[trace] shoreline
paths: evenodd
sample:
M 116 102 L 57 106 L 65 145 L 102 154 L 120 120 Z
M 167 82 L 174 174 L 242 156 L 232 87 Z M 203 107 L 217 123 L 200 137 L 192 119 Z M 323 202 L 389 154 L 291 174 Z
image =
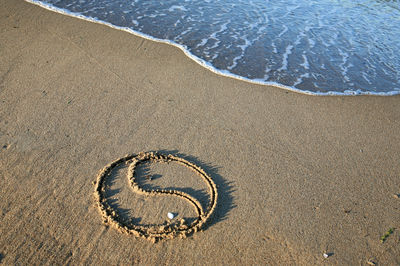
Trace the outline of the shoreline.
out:
M 268 86 L 272 86 L 289 91 L 307 95 L 318 96 L 359 96 L 363 95 L 382 96 L 391 96 L 400 95 L 400 91 L 379 92 L 359 91 L 347 90 L 344 92 L 337 92 L 333 91 L 325 92 L 316 92 L 304 90 L 274 82 L 267 82 L 256 79 L 251 79 L 234 74 L 226 70 L 221 70 L 214 67 L 211 64 L 189 52 L 184 46 L 169 40 L 161 39 L 136 31 L 127 27 L 120 27 L 104 21 L 89 17 L 84 16 L 78 13 L 75 13 L 68 10 L 43 3 L 37 0 L 23 0 L 27 2 L 57 13 L 84 20 L 90 22 L 107 26 L 114 29 L 123 31 L 148 40 L 170 45 L 180 49 L 186 56 L 203 67 L 216 74 L 221 76 L 235 79 L 257 85 Z
M 189 59 L 182 51 L 173 46 L 154 42 L 106 26 L 59 14 L 21 0 L 12 1 L 0 0 L 0 68 L 0 236 L 0 262 L 6 264 L 94 264 L 109 265 L 144 264 L 148 265 L 175 264 L 215 265 L 226 264 L 305 264 L 365 264 L 369 261 L 385 265 L 400 264 L 400 198 L 400 135 L 400 96 L 313 97 L 270 86 L 253 84 L 215 74 Z M 218 198 L 212 217 L 203 230 L 183 239 L 176 238 L 155 243 L 119 232 L 115 227 L 105 225 L 94 195 L 97 177 L 106 166 L 124 156 L 149 151 L 171 154 L 199 167 L 215 182 Z M 109 175 L 105 182 L 106 196 L 110 206 L 122 217 L 138 224 L 162 223 L 170 212 L 176 219 L 197 217 L 194 208 L 178 198 L 145 196 L 133 193 L 126 178 L 127 166 L 122 165 Z M 208 186 L 195 173 L 179 166 L 159 163 L 137 170 L 145 187 L 182 191 L 194 198 L 206 209 Z M 395 230 L 381 241 L 391 227 Z M 324 253 L 333 254 L 326 259 Z

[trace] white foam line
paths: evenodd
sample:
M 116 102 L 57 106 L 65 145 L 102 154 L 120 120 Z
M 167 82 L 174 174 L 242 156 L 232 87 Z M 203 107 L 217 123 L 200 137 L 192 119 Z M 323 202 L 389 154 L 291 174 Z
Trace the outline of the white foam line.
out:
M 230 23 L 230 21 L 227 22 L 221 25 L 220 29 L 212 34 L 211 33 L 210 38 L 214 39 L 218 39 L 216 37 L 217 34 L 222 32 L 226 30 L 227 28 L 228 23 Z
M 138 26 L 139 24 L 137 20 L 132 20 L 132 24 L 133 22 L 135 26 Z
M 151 36 L 131 29 L 127 27 L 122 27 L 114 25 L 108 22 L 102 21 L 91 17 L 87 17 L 80 14 L 72 12 L 62 8 L 58 8 L 49 4 L 41 2 L 37 0 L 23 0 L 25 1 L 39 6 L 51 11 L 77 18 L 87 21 L 108 26 L 115 29 L 127 32 L 140 37 L 156 42 L 168 44 L 177 47 L 183 51 L 186 55 L 197 63 L 216 74 L 259 85 L 273 86 L 302 94 L 321 96 L 339 96 L 362 95 L 389 96 L 400 95 L 400 89 L 395 91 L 385 92 L 374 92 L 355 90 L 357 91 L 347 90 L 343 92 L 330 91 L 328 92 L 315 92 L 306 90 L 302 90 L 274 82 L 268 82 L 258 79 L 250 79 L 231 73 L 226 70 L 220 70 L 214 67 L 209 63 L 202 59 L 195 56 L 188 51 L 185 46 L 173 42 L 168 40 L 156 38 Z
M 288 31 L 288 27 L 285 25 L 283 25 L 284 28 L 282 32 L 280 34 L 279 32 L 278 38 L 279 38 Z
M 227 24 L 231 22 L 229 21 L 227 22 L 222 25 L 221 24 L 220 30 L 219 30 L 215 32 L 210 35 L 209 39 L 213 39 L 216 40 L 215 44 L 211 47 L 207 48 L 209 47 L 204 48 L 207 50 L 210 50 L 215 48 L 218 47 L 218 46 L 221 41 L 220 42 L 216 36 L 217 34 L 222 32 L 226 30 L 227 28 Z M 215 58 L 219 55 L 217 55 L 213 58 Z M 205 42 L 204 45 L 206 44 Z
M 307 70 L 309 69 L 309 63 L 307 59 L 307 55 L 306 57 L 305 53 L 304 51 L 302 55 L 303 59 L 303 63 L 299 65 L 301 66 Z
M 271 44 L 271 45 L 273 49 L 273 53 L 277 54 L 278 53 L 277 48 L 274 42 L 274 40 Z
M 342 71 L 341 73 L 343 77 L 346 82 L 350 82 L 350 80 L 347 75 L 348 70 L 349 66 L 346 66 L 347 60 L 349 58 L 349 54 L 345 52 L 344 53 L 341 49 L 337 49 L 339 50 L 339 53 L 342 57 L 342 62 L 339 66 Z
M 227 68 L 230 70 L 237 66 L 237 61 L 241 59 L 242 58 L 243 58 L 245 51 L 251 44 L 251 42 L 245 37 L 244 36 L 245 44 L 241 45 L 238 45 L 239 49 L 240 47 L 242 51 L 241 55 L 237 56 L 233 59 L 232 65 L 228 66 Z
M 175 5 L 171 6 L 168 10 L 168 11 L 173 12 L 174 10 L 187 11 L 188 11 L 184 6 Z
M 303 78 L 309 78 L 310 74 L 309 76 L 309 73 L 304 73 L 306 74 L 303 74 L 299 77 L 297 79 L 293 86 L 295 86 L 303 82 Z
M 202 39 L 202 41 L 194 48 L 197 48 L 201 46 L 204 46 L 208 41 L 208 39 Z
M 288 60 L 288 56 L 293 53 L 291 52 L 294 47 L 292 46 L 294 45 L 288 45 L 286 48 L 285 53 L 283 55 L 282 66 L 277 71 L 287 70 Z
M 370 84 L 372 84 L 370 80 L 367 78 L 367 74 L 364 72 L 363 71 L 362 75 L 364 79 L 365 80 Z

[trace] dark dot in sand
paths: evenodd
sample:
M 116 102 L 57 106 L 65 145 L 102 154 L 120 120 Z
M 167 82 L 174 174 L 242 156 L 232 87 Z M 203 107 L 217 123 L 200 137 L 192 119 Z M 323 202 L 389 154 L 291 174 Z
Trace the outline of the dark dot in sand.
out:
M 3 149 L 7 149 L 8 147 L 8 145 L 3 145 Z

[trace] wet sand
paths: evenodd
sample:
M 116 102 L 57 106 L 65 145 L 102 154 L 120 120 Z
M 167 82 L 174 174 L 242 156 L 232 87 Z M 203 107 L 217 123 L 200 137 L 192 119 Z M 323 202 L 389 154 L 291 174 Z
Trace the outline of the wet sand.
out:
M 0 261 L 4 264 L 135 264 L 363 264 L 398 265 L 400 261 L 400 199 L 395 196 L 400 194 L 400 96 L 384 97 L 365 96 L 347 97 L 320 97 L 303 95 L 268 86 L 260 86 L 216 75 L 188 58 L 177 48 L 147 40 L 101 25 L 58 14 L 19 0 L 12 1 L 0 0 L 0 9 Z M 152 151 L 175 155 L 199 166 L 212 178 L 218 189 L 216 209 L 204 229 L 187 237 L 154 242 L 123 233 L 104 222 L 94 196 L 97 175 L 106 165 L 129 154 L 137 154 L 142 151 Z M 177 198 L 142 196 L 131 190 L 125 176 L 128 164 L 110 173 L 105 190 L 110 204 L 119 215 L 135 224 L 150 224 L 165 220 L 168 212 L 175 212 L 178 217 L 195 217 L 192 206 Z M 149 188 L 174 189 L 190 194 L 207 207 L 207 188 L 198 176 L 178 167 L 157 163 L 141 170 L 142 184 Z M 381 237 L 391 228 L 395 229 L 382 244 Z M 332 255 L 324 259 L 323 252 Z

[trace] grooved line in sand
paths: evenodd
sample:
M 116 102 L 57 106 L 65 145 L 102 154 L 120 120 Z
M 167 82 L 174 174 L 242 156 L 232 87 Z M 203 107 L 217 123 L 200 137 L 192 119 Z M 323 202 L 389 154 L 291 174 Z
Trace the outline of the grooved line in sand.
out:
M 187 236 L 202 229 L 204 225 L 216 208 L 218 194 L 216 185 L 210 176 L 202 169 L 198 166 L 184 159 L 170 154 L 166 155 L 150 152 L 136 154 L 132 154 L 118 159 L 106 166 L 101 170 L 97 177 L 95 195 L 97 205 L 104 219 L 104 223 L 115 226 L 119 231 L 139 237 L 145 238 L 154 242 L 164 239 L 171 239 L 177 237 L 185 238 Z M 132 224 L 126 224 L 118 214 L 107 202 L 105 194 L 105 181 L 115 167 L 124 163 L 129 164 L 127 176 L 134 192 L 140 194 L 148 196 L 174 196 L 182 198 L 192 204 L 197 213 L 197 219 L 188 226 L 183 219 L 177 223 L 169 223 L 152 227 Z M 210 200 L 206 210 L 205 211 L 197 199 L 186 193 L 175 190 L 163 190 L 159 189 L 153 190 L 147 190 L 140 187 L 135 178 L 135 170 L 138 165 L 145 162 L 157 162 L 164 163 L 175 162 L 189 168 L 202 177 L 209 188 Z

